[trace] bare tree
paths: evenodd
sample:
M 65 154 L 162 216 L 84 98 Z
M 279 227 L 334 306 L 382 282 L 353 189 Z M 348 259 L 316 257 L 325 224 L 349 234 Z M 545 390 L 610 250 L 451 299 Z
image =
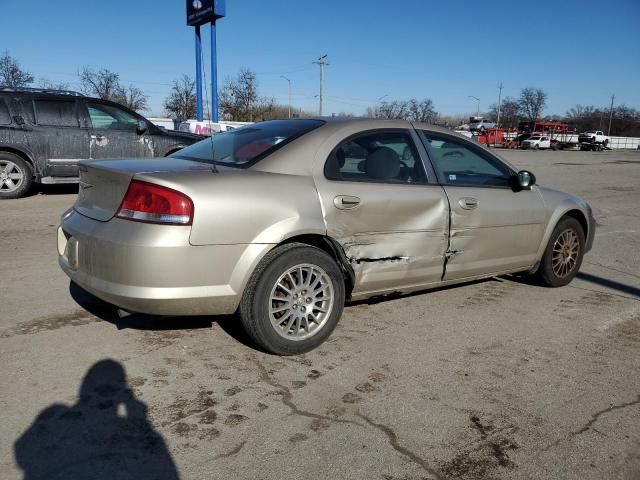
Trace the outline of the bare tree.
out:
M 426 99 L 419 101 L 414 98 L 408 101 L 409 120 L 416 122 L 435 123 L 438 117 L 438 114 L 435 110 L 432 99 Z
M 121 85 L 119 74 L 106 69 L 102 69 L 96 72 L 90 67 L 85 67 L 79 74 L 82 92 L 90 96 L 94 96 L 104 100 L 109 100 L 117 102 L 134 111 L 146 110 L 148 107 L 148 98 L 142 90 L 132 85 L 126 87 Z
M 119 74 L 106 69 L 102 69 L 95 73 L 91 67 L 85 67 L 79 74 L 82 92 L 90 96 L 94 96 L 106 100 L 114 100 L 120 92 L 121 88 L 119 81 Z
M 580 120 L 586 117 L 592 116 L 596 112 L 596 108 L 593 106 L 584 106 L 578 103 L 576 106 L 569 109 L 566 113 L 566 120 Z
M 255 74 L 250 69 L 242 68 L 235 79 L 227 78 L 224 85 L 219 93 L 219 106 L 223 117 L 230 120 L 241 121 L 252 121 L 269 117 L 275 105 L 274 98 L 259 97 L 257 88 L 258 86 Z
M 16 59 L 10 56 L 8 51 L 5 51 L 4 55 L 0 59 L 0 86 L 17 87 L 26 87 L 34 81 L 33 75 L 21 69 Z
M 391 119 L 403 119 L 418 122 L 436 123 L 438 116 L 431 99 L 418 100 L 414 98 L 413 99 L 401 101 L 397 100 L 382 103 L 375 107 L 369 107 L 366 112 L 365 116 L 376 118 Z
M 508 96 L 501 102 L 500 109 L 500 126 L 507 128 L 517 128 L 521 115 L 521 108 L 518 100 Z M 488 114 L 493 121 L 498 121 L 498 104 L 494 104 L 490 106 Z
M 133 111 L 140 111 L 147 110 L 148 106 L 148 97 L 144 94 L 142 90 L 130 84 L 128 87 L 119 86 L 112 100 L 117 102 Z
M 181 121 L 194 118 L 196 114 L 196 105 L 195 82 L 193 78 L 187 75 L 183 75 L 178 79 L 174 80 L 171 92 L 164 102 L 164 106 L 166 114 L 177 120 Z
M 64 82 L 55 82 L 43 77 L 40 77 L 37 82 L 38 86 L 43 89 L 50 90 L 69 90 L 71 84 Z
M 547 94 L 541 89 L 528 87 L 522 90 L 518 101 L 522 115 L 530 122 L 534 122 L 539 119 L 546 105 Z

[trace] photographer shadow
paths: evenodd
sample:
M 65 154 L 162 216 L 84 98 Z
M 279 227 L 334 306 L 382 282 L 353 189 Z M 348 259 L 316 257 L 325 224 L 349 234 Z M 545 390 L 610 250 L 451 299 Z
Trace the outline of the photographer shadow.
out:
M 94 364 L 88 371 L 81 384 L 78 402 L 71 406 L 54 404 L 41 411 L 33 423 L 14 445 L 16 462 L 24 474 L 23 480 L 45 479 L 50 480 L 143 480 L 179 480 L 177 469 L 161 435 L 153 429 L 148 419 L 146 405 L 138 399 L 128 385 L 124 369 L 121 364 L 113 360 L 103 360 Z

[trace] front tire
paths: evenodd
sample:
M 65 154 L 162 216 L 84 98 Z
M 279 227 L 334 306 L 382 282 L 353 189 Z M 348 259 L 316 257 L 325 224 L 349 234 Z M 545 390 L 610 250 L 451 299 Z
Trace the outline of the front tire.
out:
M 30 164 L 20 157 L 11 153 L 5 152 L 0 152 L 0 199 L 10 199 L 19 198 L 25 195 L 31 187 L 33 182 L 33 171 Z
M 569 217 L 564 217 L 557 224 L 551 236 L 542 258 L 540 266 L 535 275 L 542 285 L 550 287 L 559 287 L 569 284 L 575 277 L 578 272 L 582 262 L 585 243 L 585 234 L 580 223 L 576 219 Z
M 257 267 L 247 285 L 240 306 L 240 318 L 246 332 L 259 346 L 272 353 L 280 355 L 291 355 L 305 353 L 315 348 L 325 341 L 335 328 L 342 314 L 345 298 L 345 290 L 344 279 L 334 259 L 325 252 L 315 247 L 299 243 L 290 243 L 276 248 L 267 254 Z

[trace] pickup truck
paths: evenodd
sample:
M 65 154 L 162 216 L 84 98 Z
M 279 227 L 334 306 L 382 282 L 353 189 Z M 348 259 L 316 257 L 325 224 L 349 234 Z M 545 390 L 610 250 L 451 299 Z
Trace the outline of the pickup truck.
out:
M 551 148 L 551 144 L 550 137 L 546 135 L 532 135 L 527 139 L 521 142 L 521 149 L 530 149 L 534 150 L 541 149 L 547 149 Z
M 597 151 L 607 147 L 609 142 L 609 137 L 604 135 L 602 131 L 590 130 L 583 133 L 579 134 L 578 139 L 578 143 L 581 150 L 593 150 Z

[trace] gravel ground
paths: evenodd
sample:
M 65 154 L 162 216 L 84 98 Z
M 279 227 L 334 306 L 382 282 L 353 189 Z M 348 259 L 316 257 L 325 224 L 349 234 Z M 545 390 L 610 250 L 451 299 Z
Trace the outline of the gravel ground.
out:
M 640 471 L 640 152 L 503 152 L 506 159 L 537 174 L 539 182 L 579 194 L 592 204 L 598 224 L 594 249 L 586 257 L 579 278 L 563 289 L 544 289 L 513 278 L 498 278 L 391 300 L 349 306 L 331 340 L 315 351 L 298 357 L 278 358 L 250 348 L 234 317 L 161 319 L 135 315 L 120 319 L 114 310 L 73 288 L 57 265 L 55 233 L 60 214 L 75 201 L 74 188 L 55 187 L 28 198 L 1 202 L 0 293 L 0 479 L 28 478 L 247 479 L 370 479 L 407 480 L 431 478 L 494 479 L 639 479 Z M 108 378 L 112 388 L 97 385 Z M 120 381 L 123 388 L 114 394 L 113 387 Z

